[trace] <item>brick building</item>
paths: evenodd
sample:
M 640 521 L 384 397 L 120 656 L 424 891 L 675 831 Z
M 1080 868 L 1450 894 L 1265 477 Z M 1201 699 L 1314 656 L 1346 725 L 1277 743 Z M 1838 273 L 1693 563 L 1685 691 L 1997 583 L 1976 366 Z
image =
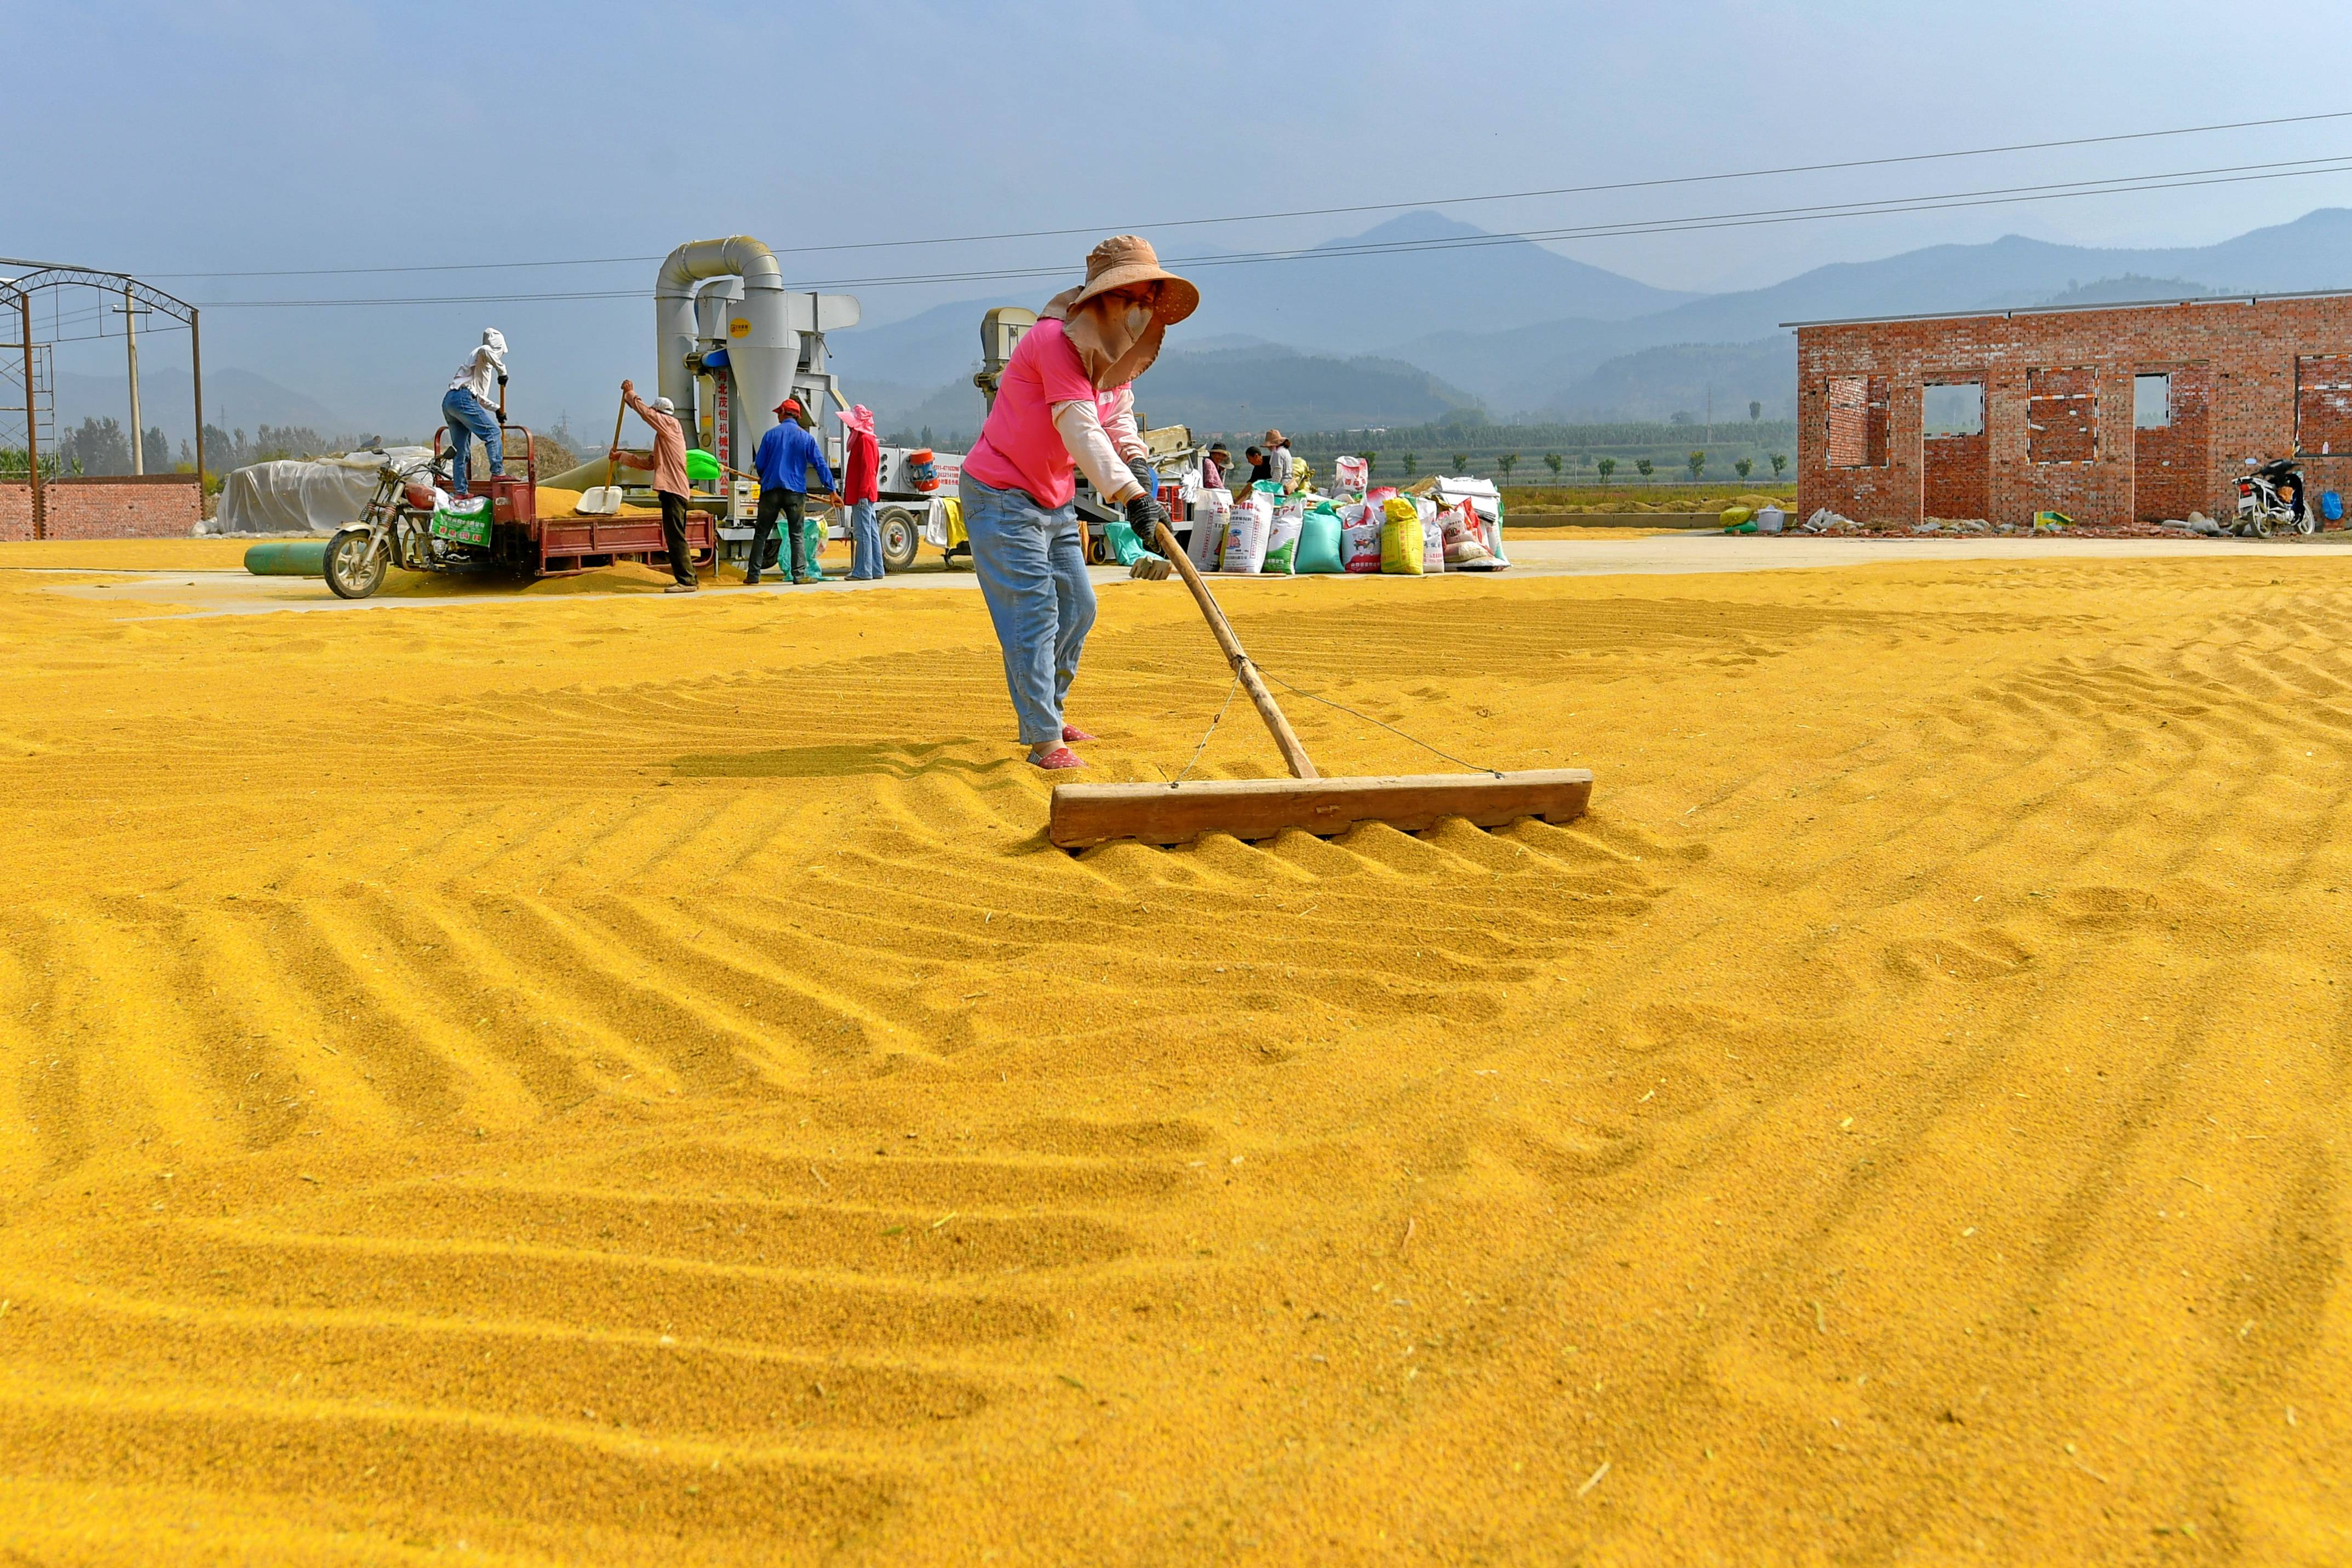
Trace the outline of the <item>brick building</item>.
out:
M 139 476 L 69 477 L 48 480 L 43 486 L 43 517 L 38 537 L 58 539 L 189 537 L 201 518 L 201 492 L 193 473 Z M 37 538 L 31 486 L 26 481 L 0 481 L 0 542 L 29 540 Z
M 1800 516 L 1824 507 L 1861 520 L 1908 523 L 1928 517 L 2025 523 L 2037 509 L 2060 510 L 2089 525 L 2182 517 L 2194 508 L 2227 519 L 2245 458 L 2302 457 L 2311 493 L 2352 490 L 2352 291 L 1798 323 Z

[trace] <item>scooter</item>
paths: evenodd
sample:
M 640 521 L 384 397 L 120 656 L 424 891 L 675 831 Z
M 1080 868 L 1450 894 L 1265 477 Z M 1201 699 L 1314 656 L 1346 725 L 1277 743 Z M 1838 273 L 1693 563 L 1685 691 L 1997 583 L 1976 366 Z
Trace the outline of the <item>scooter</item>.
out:
M 2275 528 L 2308 535 L 2317 531 L 2317 518 L 2309 503 L 2299 465 L 2292 459 L 2279 459 L 2260 465 L 2255 458 L 2246 458 L 2246 465 L 2254 471 L 2238 479 L 2235 531 L 2242 537 L 2269 538 Z

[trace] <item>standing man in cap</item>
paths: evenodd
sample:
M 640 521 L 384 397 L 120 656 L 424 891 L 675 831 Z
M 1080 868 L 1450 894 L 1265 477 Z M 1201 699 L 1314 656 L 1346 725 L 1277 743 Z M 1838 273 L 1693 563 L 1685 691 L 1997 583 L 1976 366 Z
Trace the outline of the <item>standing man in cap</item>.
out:
M 761 490 L 755 529 L 746 561 L 744 583 L 756 586 L 763 569 L 777 565 L 780 552 L 772 536 L 780 511 L 784 518 L 790 561 L 787 580 L 797 583 L 823 580 L 822 569 L 813 558 L 804 562 L 803 533 L 808 471 L 814 466 L 836 505 L 839 501 L 838 486 L 817 441 L 801 423 L 803 409 L 797 399 L 787 398 L 774 409 L 779 423 L 761 438 L 753 459 Z
M 667 592 L 693 592 L 699 585 L 684 527 L 689 486 L 686 470 L 686 444 L 670 399 L 657 396 L 650 407 L 635 395 L 632 381 L 622 382 L 623 400 L 653 429 L 654 444 L 651 458 L 642 460 L 615 447 L 610 455 L 613 465 L 649 469 L 661 508 L 666 545 L 675 580 Z
M 485 329 L 480 343 L 455 373 L 445 394 L 442 410 L 449 434 L 452 465 L 450 490 L 453 497 L 467 497 L 470 490 L 469 465 L 471 442 L 478 437 L 485 444 L 490 474 L 502 472 L 502 440 L 500 427 L 504 415 L 504 390 L 509 379 L 505 361 L 506 342 L 499 329 Z M 488 410 L 493 376 L 498 389 L 496 418 Z

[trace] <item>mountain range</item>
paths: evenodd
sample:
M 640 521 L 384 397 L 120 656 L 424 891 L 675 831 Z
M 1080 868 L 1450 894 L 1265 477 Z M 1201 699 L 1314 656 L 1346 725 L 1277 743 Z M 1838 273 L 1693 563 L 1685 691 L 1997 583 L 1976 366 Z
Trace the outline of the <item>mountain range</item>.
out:
M 1792 320 L 2352 287 L 2352 209 L 2325 208 L 2207 246 L 2095 249 L 2009 235 L 1985 244 L 1933 246 L 1874 260 L 1826 264 L 1763 288 L 1701 295 L 1659 288 L 1513 236 L 1494 235 L 1433 212 L 1414 212 L 1282 260 L 1256 261 L 1214 250 L 1169 255 L 1169 264 L 1202 285 L 1202 303 L 1137 388 L 1150 418 L 1227 433 L 1418 424 L 1467 408 L 1491 420 L 1603 421 L 1744 413 L 1751 401 L 1770 419 L 1792 416 L 1795 398 Z M 894 322 L 834 333 L 827 346 L 848 395 L 873 407 L 887 431 L 930 429 L 943 444 L 968 438 L 980 423 L 982 402 L 972 387 L 981 314 L 992 304 L 1042 302 L 1015 293 L 954 301 Z M 215 424 L 305 424 L 324 432 L 359 432 L 363 426 L 263 373 L 225 366 L 207 370 L 207 414 Z M 87 413 L 121 416 L 122 380 L 59 373 L 58 413 L 69 424 Z M 188 431 L 185 384 L 160 378 L 147 388 L 146 416 L 177 440 Z
M 1801 319 L 2352 287 L 2352 209 L 2328 208 L 2210 246 L 2135 249 L 2074 246 L 2011 235 L 1984 244 L 1935 246 L 1873 261 L 1831 263 L 1763 288 L 1699 296 L 1658 289 L 1517 238 L 1495 235 L 1430 212 L 1411 214 L 1286 261 L 1236 266 L 1214 252 L 1169 258 L 1202 286 L 1203 303 L 1137 390 L 1150 414 L 1214 430 L 1417 423 L 1443 407 L 1478 405 L 1494 418 L 1644 419 L 1762 402 L 1767 417 L 1790 417 L 1795 403 L 1793 337 L 1782 324 Z M 977 362 L 977 321 L 997 297 L 940 306 L 895 323 L 838 335 L 835 365 L 887 424 L 969 432 L 981 410 L 968 380 Z M 1360 248 L 1400 243 L 1436 247 L 1360 256 Z

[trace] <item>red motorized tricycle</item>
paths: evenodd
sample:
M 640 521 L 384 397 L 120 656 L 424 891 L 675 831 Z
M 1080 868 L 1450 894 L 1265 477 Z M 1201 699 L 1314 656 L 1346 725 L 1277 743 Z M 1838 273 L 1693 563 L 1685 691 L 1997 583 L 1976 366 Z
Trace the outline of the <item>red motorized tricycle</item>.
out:
M 390 566 L 418 571 L 499 574 L 525 580 L 582 572 L 625 559 L 665 564 L 669 557 L 660 518 L 653 515 L 541 517 L 535 441 L 528 427 L 504 423 L 500 436 L 509 469 L 520 442 L 523 473 L 503 472 L 475 478 L 471 506 L 445 506 L 435 489 L 446 431 L 436 431 L 432 459 L 405 469 L 388 462 L 380 470 L 376 492 L 361 519 L 341 528 L 330 539 L 325 559 L 326 582 L 341 598 L 365 599 L 379 590 Z M 718 525 L 708 511 L 688 512 L 686 538 L 698 567 L 715 560 Z

